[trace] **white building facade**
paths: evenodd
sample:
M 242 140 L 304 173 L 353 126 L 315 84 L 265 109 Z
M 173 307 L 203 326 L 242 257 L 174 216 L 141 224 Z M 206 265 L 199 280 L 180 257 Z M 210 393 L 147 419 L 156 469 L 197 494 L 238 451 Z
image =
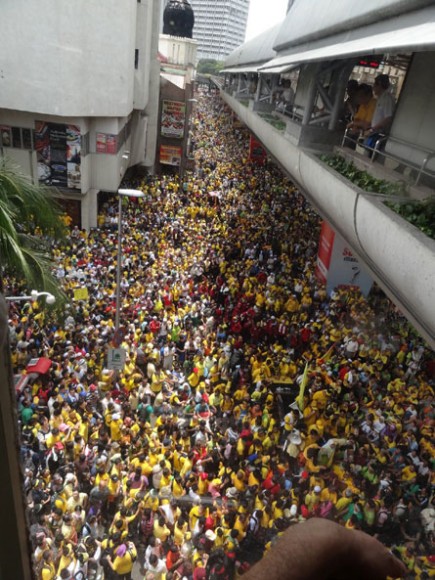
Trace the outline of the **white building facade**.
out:
M 99 191 L 116 191 L 128 167 L 139 164 L 151 167 L 154 163 L 158 108 L 159 64 L 157 59 L 158 33 L 160 26 L 160 0 L 78 0 L 73 3 L 45 0 L 30 3 L 23 0 L 5 0 L 0 7 L 0 16 L 6 30 L 0 39 L 0 154 L 19 166 L 36 181 L 57 187 L 61 199 L 80 204 L 80 223 L 83 228 L 95 227 L 97 222 L 97 196 Z
M 189 0 L 195 15 L 195 23 L 192 37 L 198 41 L 198 59 L 208 59 L 223 60 L 237 47 L 244 42 L 245 38 L 250 0 Z

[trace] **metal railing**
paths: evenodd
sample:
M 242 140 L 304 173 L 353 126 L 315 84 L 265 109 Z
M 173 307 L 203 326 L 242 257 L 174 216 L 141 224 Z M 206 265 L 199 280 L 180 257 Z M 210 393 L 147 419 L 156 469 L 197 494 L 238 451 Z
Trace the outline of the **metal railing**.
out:
M 371 161 L 375 162 L 378 156 L 395 161 L 412 170 L 417 170 L 418 172 L 413 185 L 418 185 L 423 174 L 429 177 L 435 177 L 435 172 L 427 170 L 427 166 L 430 161 L 435 158 L 435 151 L 420 146 L 401 139 L 386 135 L 380 135 L 373 147 L 362 143 L 361 136 L 355 137 L 355 133 L 346 128 L 341 145 L 342 147 L 346 147 L 346 142 L 352 142 L 357 146 L 361 146 L 370 153 Z M 381 148 L 389 141 L 409 147 L 414 150 L 422 152 L 425 156 L 420 164 L 412 162 L 390 152 L 387 152 Z

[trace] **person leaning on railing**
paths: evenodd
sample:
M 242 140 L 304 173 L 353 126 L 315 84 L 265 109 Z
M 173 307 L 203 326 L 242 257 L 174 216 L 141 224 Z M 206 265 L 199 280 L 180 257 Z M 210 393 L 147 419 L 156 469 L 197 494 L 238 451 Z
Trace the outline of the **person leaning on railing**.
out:
M 373 149 L 377 141 L 381 135 L 388 134 L 392 123 L 395 106 L 395 99 L 389 91 L 390 83 L 388 75 L 382 74 L 376 77 L 374 84 L 373 90 L 376 97 L 376 107 L 368 131 L 365 136 L 364 144 L 368 149 Z
M 346 145 L 354 149 L 361 134 L 370 129 L 377 102 L 373 95 L 372 87 L 368 84 L 362 83 L 358 88 L 356 96 L 356 101 L 358 105 L 357 111 L 352 121 L 347 126 L 346 141 Z

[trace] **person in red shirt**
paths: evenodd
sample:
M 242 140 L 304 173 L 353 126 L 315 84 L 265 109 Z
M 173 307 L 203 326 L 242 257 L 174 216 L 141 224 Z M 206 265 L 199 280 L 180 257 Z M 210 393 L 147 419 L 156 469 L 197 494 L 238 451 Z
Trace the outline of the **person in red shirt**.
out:
M 172 544 L 167 554 L 166 559 L 166 565 L 168 572 L 175 572 L 180 565 L 184 562 L 184 559 L 180 552 L 179 547 L 174 544 Z

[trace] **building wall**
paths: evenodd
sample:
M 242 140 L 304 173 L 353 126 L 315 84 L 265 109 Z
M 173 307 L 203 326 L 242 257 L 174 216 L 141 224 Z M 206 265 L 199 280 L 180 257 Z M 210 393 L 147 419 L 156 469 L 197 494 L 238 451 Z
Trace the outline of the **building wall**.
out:
M 0 36 L 0 128 L 0 153 L 22 168 L 35 182 L 39 178 L 34 139 L 35 121 L 79 126 L 81 136 L 81 151 L 79 189 L 63 188 L 59 195 L 65 199 L 80 200 L 82 227 L 96 226 L 96 199 L 99 190 L 116 191 L 128 167 L 135 164 L 154 163 L 158 108 L 159 68 L 157 56 L 161 0 L 78 0 L 72 4 L 54 0 L 40 0 L 28 3 L 23 0 L 5 0 L 0 3 L 0 16 L 6 32 Z M 20 145 L 4 142 L 4 127 L 7 135 L 12 127 L 22 136 Z M 102 150 L 99 132 L 115 141 L 115 146 Z M 152 136 L 147 139 L 147 128 L 154 128 Z
M 191 39 L 174 37 L 161 34 L 159 40 L 159 52 L 167 58 L 169 64 L 181 65 L 181 66 L 186 67 L 190 65 L 194 65 L 196 62 L 197 48 L 198 46 L 196 41 Z
M 134 65 L 136 34 L 136 15 L 139 5 L 137 0 L 76 0 L 72 2 L 60 2 L 56 0 L 40 0 L 33 2 L 22 0 L 2 0 L 0 10 L 3 32 L 0 36 L 0 66 L 1 74 L 0 106 L 21 111 L 31 110 L 43 114 L 54 114 L 62 116 L 125 116 L 133 109 Z
M 249 0 L 190 0 L 195 16 L 195 23 L 192 37 L 198 41 L 198 59 L 208 58 L 222 60 L 241 44 L 244 42 L 249 8 Z

